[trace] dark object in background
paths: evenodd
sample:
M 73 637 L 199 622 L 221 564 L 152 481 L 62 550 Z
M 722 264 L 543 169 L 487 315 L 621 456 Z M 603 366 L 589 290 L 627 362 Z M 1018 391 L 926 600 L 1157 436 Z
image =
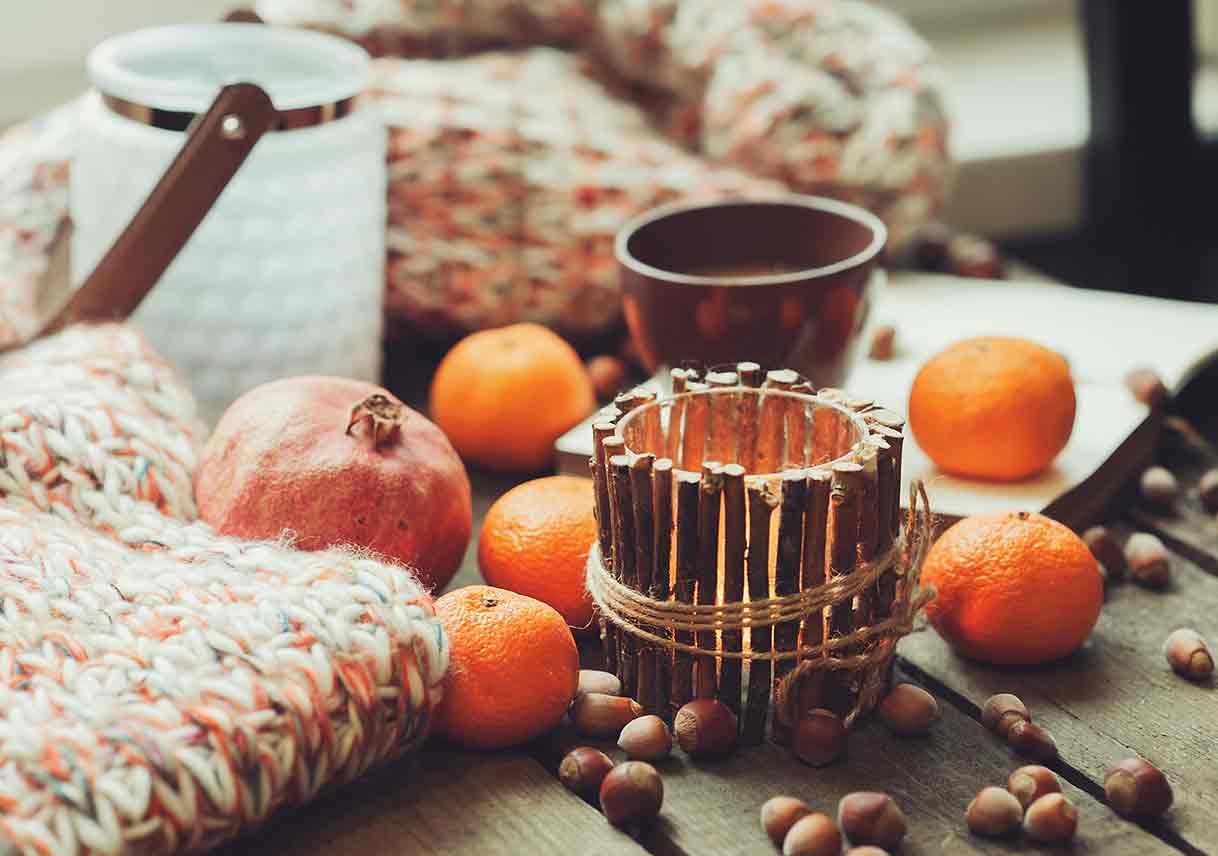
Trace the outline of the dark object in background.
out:
M 1218 182 L 1218 137 L 1200 138 L 1194 123 L 1192 96 L 1196 66 L 1192 3 L 1126 3 L 1107 0 L 1084 0 L 1079 4 L 1088 70 L 1091 132 L 1085 160 L 1083 229 L 1079 232 L 1004 242 L 1006 251 L 1059 279 L 1078 286 L 1218 303 L 1218 238 L 1213 217 L 1208 215 L 1210 189 Z

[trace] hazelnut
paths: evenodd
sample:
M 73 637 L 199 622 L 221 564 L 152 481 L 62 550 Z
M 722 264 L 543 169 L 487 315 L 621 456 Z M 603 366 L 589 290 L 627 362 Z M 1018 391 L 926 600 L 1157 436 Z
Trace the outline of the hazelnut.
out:
M 1166 586 L 1170 579 L 1171 571 L 1166 549 L 1160 539 L 1153 534 L 1139 532 L 1130 536 L 1126 543 L 1125 551 L 1128 564 L 1135 581 L 1143 585 L 1154 588 L 1161 588 Z
M 973 235 L 959 234 L 952 237 L 947 244 L 947 271 L 957 276 L 990 279 L 1005 279 L 1005 265 L 995 246 L 988 241 Z
M 870 845 L 863 845 L 865 846 L 853 847 L 846 852 L 845 856 L 889 856 L 888 852 L 882 848 Z
M 800 819 L 812 813 L 811 808 L 803 801 L 793 797 L 780 795 L 771 798 L 762 805 L 760 817 L 763 829 L 776 846 L 781 846 L 789 830 Z
M 563 757 L 558 770 L 559 779 L 565 787 L 590 802 L 595 800 L 603 780 L 614 765 L 611 759 L 602 751 L 587 746 L 574 748 Z
M 1104 780 L 1105 793 L 1111 806 L 1119 814 L 1132 819 L 1148 820 L 1159 816 L 1171 806 L 1173 799 L 1172 789 L 1163 773 L 1151 763 L 1140 757 L 1131 757 L 1123 760 L 1107 770 Z
M 1054 844 L 1066 843 L 1074 839 L 1077 827 L 1078 810 L 1062 793 L 1051 793 L 1039 798 L 1028 807 L 1023 823 L 1025 834 L 1033 840 L 1041 843 Z
M 1013 724 L 1019 721 L 1030 721 L 1031 717 L 1026 707 L 1018 697 L 1009 693 L 1002 693 L 991 696 L 983 705 L 982 714 L 983 724 L 989 729 L 1000 735 L 1005 737 Z
M 1120 580 L 1125 576 L 1128 570 L 1128 566 L 1124 551 L 1117 540 L 1107 528 L 1101 525 L 1097 525 L 1086 530 L 1083 535 L 1083 539 L 1094 557 L 1099 563 L 1110 581 Z
M 882 361 L 890 360 L 894 357 L 896 328 L 891 325 L 880 325 L 875 328 L 872 334 L 869 356 L 872 360 Z
M 1146 367 L 1141 367 L 1134 369 L 1127 373 L 1124 379 L 1127 387 L 1134 395 L 1138 401 L 1154 409 L 1161 407 L 1169 397 L 1167 388 L 1161 379 L 1155 371 Z
M 812 813 L 798 820 L 787 833 L 782 844 L 782 856 L 839 856 L 842 844 L 841 834 L 835 822 L 824 813 Z
M 829 764 L 841 757 L 845 753 L 847 736 L 843 720 L 833 712 L 826 709 L 817 708 L 808 712 L 795 723 L 791 739 L 791 747 L 794 754 L 804 762 L 817 767 Z
M 609 672 L 597 670 L 582 669 L 579 673 L 577 693 L 597 693 L 606 695 L 621 696 L 621 682 L 617 676 Z
M 577 730 L 583 735 L 593 737 L 612 737 L 619 734 L 628 722 L 642 715 L 644 709 L 632 699 L 600 693 L 581 693 L 576 697 L 571 710 L 571 718 Z
M 1013 834 L 1020 829 L 1023 820 L 1024 810 L 1018 799 L 1005 789 L 991 786 L 981 790 L 968 806 L 965 813 L 968 830 L 974 834 L 991 837 L 1005 837 Z
M 1061 792 L 1061 785 L 1054 773 L 1046 767 L 1037 765 L 1029 765 L 1018 768 L 1008 777 L 1007 789 L 1018 801 L 1024 809 L 1042 796 L 1049 793 Z
M 1206 509 L 1212 512 L 1218 511 L 1218 468 L 1212 468 L 1203 473 L 1199 482 L 1199 496 Z
M 1015 722 L 1007 733 L 1007 739 L 1012 748 L 1019 754 L 1032 759 L 1041 761 L 1054 759 L 1057 755 L 1057 749 L 1056 744 L 1050 733 L 1039 725 L 1026 720 Z
M 654 715 L 647 715 L 633 720 L 625 725 L 619 736 L 618 745 L 632 760 L 654 761 L 668 756 L 672 747 L 672 734 L 663 720 Z
M 906 820 L 901 810 L 887 794 L 876 792 L 855 792 L 842 797 L 838 807 L 838 825 L 853 844 L 873 844 L 890 850 L 899 847 L 907 829 Z
M 627 369 L 622 360 L 617 357 L 609 355 L 599 355 L 591 358 L 586 365 L 586 370 L 598 400 L 603 401 L 611 400 L 625 385 L 627 377 Z
M 1151 505 L 1162 508 L 1169 507 L 1175 500 L 1179 492 L 1179 483 L 1172 472 L 1161 466 L 1152 466 L 1143 472 L 1139 480 L 1139 487 L 1142 497 Z
M 598 793 L 602 810 L 609 822 L 616 827 L 632 827 L 650 822 L 658 815 L 663 801 L 663 783 L 659 774 L 652 765 L 641 761 L 626 761 L 614 767 L 604 778 Z
M 715 699 L 705 698 L 692 700 L 679 709 L 674 718 L 673 729 L 676 739 L 682 750 L 692 758 L 711 758 L 726 755 L 735 749 L 737 742 L 737 718 L 731 710 Z
M 916 736 L 926 734 L 930 727 L 939 718 L 939 709 L 936 699 L 925 690 L 912 684 L 899 684 L 892 689 L 879 705 L 878 712 L 880 718 L 889 729 L 902 736 Z
M 1206 641 L 1198 632 L 1189 628 L 1181 628 L 1172 632 L 1165 641 L 1163 648 L 1167 661 L 1175 672 L 1191 680 L 1204 680 L 1214 672 L 1214 662 Z

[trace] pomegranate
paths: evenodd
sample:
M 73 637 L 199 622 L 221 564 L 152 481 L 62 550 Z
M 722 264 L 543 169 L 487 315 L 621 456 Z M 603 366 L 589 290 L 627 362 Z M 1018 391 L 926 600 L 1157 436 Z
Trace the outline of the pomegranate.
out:
M 295 377 L 267 383 L 246 393 L 228 408 L 204 449 L 194 484 L 200 517 L 223 534 L 249 539 L 273 539 L 290 530 L 299 549 L 316 550 L 341 543 L 362 547 L 415 569 L 424 584 L 438 591 L 453 577 L 466 551 L 472 528 L 471 489 L 463 464 L 441 429 L 381 388 L 365 382 L 333 377 Z

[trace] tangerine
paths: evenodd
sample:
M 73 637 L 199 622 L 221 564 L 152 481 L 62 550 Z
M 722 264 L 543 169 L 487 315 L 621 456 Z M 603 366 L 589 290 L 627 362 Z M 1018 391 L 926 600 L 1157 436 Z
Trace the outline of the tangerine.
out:
M 456 344 L 440 362 L 430 389 L 430 414 L 462 457 L 493 469 L 512 471 L 537 471 L 552 464 L 554 440 L 593 411 L 596 401 L 592 383 L 576 351 L 557 334 L 537 324 L 525 323 L 473 333 Z
M 586 629 L 593 621 L 593 604 L 585 586 L 586 565 L 589 549 L 597 536 L 592 483 L 590 479 L 571 476 L 551 476 L 526 482 L 505 493 L 490 508 L 483 522 L 478 549 L 478 561 L 483 576 L 488 584 L 535 598 L 556 609 L 573 629 Z
M 1004 337 L 978 337 L 953 344 L 930 359 L 916 375 L 909 402 L 909 424 L 920 447 L 943 471 L 964 476 L 1009 481 L 1025 478 L 1047 468 L 1069 441 L 1075 417 L 1076 400 L 1074 384 L 1065 358 L 1045 347 L 1023 339 Z
M 1095 626 L 1103 600 L 1103 582 L 1096 561 L 1085 543 L 1065 525 L 1037 513 L 1011 513 L 968 517 L 949 528 L 927 553 L 921 582 L 934 586 L 938 595 L 927 607 L 927 617 L 942 637 L 958 652 L 970 658 L 1001 665 L 1020 665 L 1042 663 L 1061 658 L 1080 647 Z
M 578 687 L 579 653 L 569 629 L 559 612 L 533 598 L 489 586 L 476 585 L 456 589 L 435 600 L 435 610 L 451 642 L 448 684 L 437 714 L 437 732 L 460 744 L 481 749 L 498 749 L 526 742 L 554 727 L 564 715 Z

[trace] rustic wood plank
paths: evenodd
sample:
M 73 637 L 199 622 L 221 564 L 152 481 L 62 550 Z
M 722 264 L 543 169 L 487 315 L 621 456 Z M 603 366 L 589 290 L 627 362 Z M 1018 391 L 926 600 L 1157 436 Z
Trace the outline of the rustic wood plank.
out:
M 743 749 L 721 762 L 693 762 L 678 750 L 655 765 L 664 777 L 665 797 L 660 824 L 638 839 L 651 853 L 678 856 L 713 853 L 774 853 L 759 824 L 760 806 L 771 796 L 788 793 L 833 816 L 838 799 L 855 790 L 882 790 L 892 795 L 905 812 L 910 826 L 903 855 L 1035 852 L 1061 852 L 1050 847 L 1040 851 L 1022 838 L 1000 843 L 970 835 L 964 826 L 964 808 L 984 785 L 1003 785 L 1010 772 L 1023 764 L 978 723 L 947 703 L 943 705 L 943 716 L 927 738 L 900 738 L 890 733 L 874 716 L 852 731 L 847 758 L 831 767 L 815 769 L 798 762 L 786 749 L 769 741 Z M 1081 811 L 1079 838 L 1073 852 L 1091 854 L 1150 854 L 1178 852 L 1147 832 L 1121 819 L 1086 793 L 1064 781 L 1065 792 Z M 619 761 L 625 756 L 609 741 L 587 741 L 566 726 L 538 746 L 539 757 L 550 770 L 556 769 L 563 753 L 577 745 L 596 745 Z
M 1218 770 L 1211 760 L 1218 741 L 1218 697 L 1212 681 L 1195 685 L 1172 673 L 1160 649 L 1171 629 L 1190 625 L 1211 639 L 1218 639 L 1218 581 L 1182 557 L 1172 555 L 1173 582 L 1165 592 L 1148 591 L 1130 582 L 1110 586 L 1097 628 L 1082 650 L 1058 662 L 1035 668 L 997 668 L 956 657 L 934 631 L 928 627 L 905 638 L 897 649 L 900 656 L 935 682 L 960 695 L 968 704 L 978 708 L 994 692 L 1014 692 L 1028 705 L 1035 719 L 1056 737 L 1062 761 L 1098 786 L 1109 764 L 1138 753 L 1163 769 L 1174 787 L 1175 805 L 1154 831 L 1183 846 L 1181 839 L 1202 850 L 1218 852 Z M 1129 534 L 1129 526 L 1112 526 L 1122 539 Z
M 589 853 L 618 856 L 642 856 L 647 852 L 630 838 L 610 827 L 596 810 L 566 790 L 540 763 L 520 753 L 470 753 L 445 745 L 433 745 L 412 760 L 390 766 L 305 808 L 285 813 L 260 832 L 215 851 L 220 856 L 288 856 L 366 856 L 370 854 L 452 854 Z

